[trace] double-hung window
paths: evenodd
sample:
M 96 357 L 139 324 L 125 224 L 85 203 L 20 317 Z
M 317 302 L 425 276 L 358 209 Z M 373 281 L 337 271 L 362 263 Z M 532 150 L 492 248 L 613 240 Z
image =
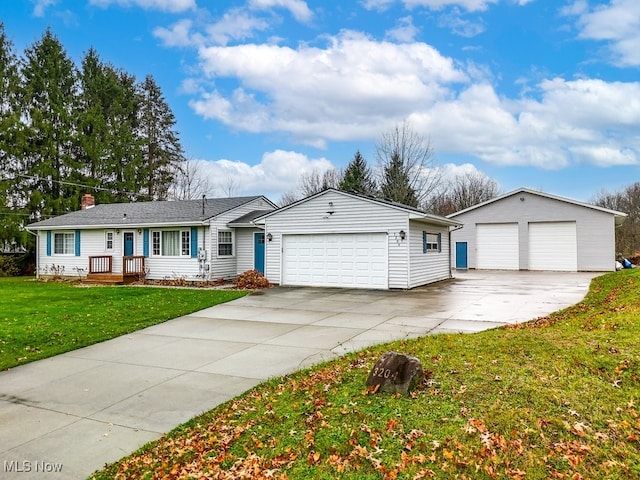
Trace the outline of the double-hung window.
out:
M 106 231 L 105 234 L 105 250 L 109 251 L 113 250 L 114 246 L 114 232 L 112 231 Z
M 231 231 L 221 230 L 223 231 L 218 231 L 218 256 L 233 256 L 233 236 Z
M 151 250 L 152 256 L 165 256 L 169 257 L 190 256 L 190 230 L 163 230 L 161 231 L 153 231 L 151 241 Z
M 429 233 L 423 230 L 423 253 L 437 252 L 441 252 L 441 234 Z
M 75 249 L 75 233 L 71 232 L 72 233 L 63 232 L 65 233 L 54 233 L 54 255 L 74 255 Z

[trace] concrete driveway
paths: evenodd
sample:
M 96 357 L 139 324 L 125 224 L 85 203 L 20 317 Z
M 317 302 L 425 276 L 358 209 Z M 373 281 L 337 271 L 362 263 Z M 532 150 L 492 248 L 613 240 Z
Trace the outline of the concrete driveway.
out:
M 0 373 L 0 478 L 82 479 L 109 462 L 115 461 L 181 423 L 241 393 L 264 380 L 374 344 L 423 335 L 450 332 L 473 332 L 537 318 L 581 301 L 595 273 L 478 272 L 456 273 L 456 279 L 408 291 L 382 291 L 309 288 L 274 288 L 86 348 Z

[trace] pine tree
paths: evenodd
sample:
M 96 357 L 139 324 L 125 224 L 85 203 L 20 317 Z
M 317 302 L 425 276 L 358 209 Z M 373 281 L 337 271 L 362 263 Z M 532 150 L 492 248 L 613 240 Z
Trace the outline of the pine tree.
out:
M 20 118 L 19 91 L 19 70 L 18 61 L 13 49 L 13 45 L 7 37 L 5 31 L 4 24 L 0 23 L 0 246 L 7 242 L 15 241 L 21 245 L 26 245 L 29 238 L 22 228 L 27 219 L 15 186 L 21 172 L 20 147 L 23 142 L 23 130 Z
M 74 154 L 76 139 L 75 117 L 77 113 L 76 103 L 77 97 L 77 74 L 75 66 L 56 37 L 48 29 L 40 40 L 26 50 L 23 64 L 21 93 L 25 108 L 22 113 L 26 123 L 26 143 L 24 147 L 23 180 L 20 189 L 33 220 L 54 215 L 59 215 L 78 208 L 81 191 L 74 183 L 81 179 L 78 173 L 78 163 Z
M 344 171 L 342 180 L 338 187 L 340 190 L 353 192 L 366 195 L 373 195 L 376 191 L 376 184 L 371 171 L 364 158 L 358 150 Z
M 411 185 L 410 180 L 410 175 L 405 164 L 402 160 L 400 155 L 396 152 L 391 157 L 390 161 L 384 166 L 382 179 L 380 188 L 382 197 L 389 200 L 418 208 L 418 199 L 415 191 Z
M 143 164 L 140 169 L 147 184 L 147 194 L 150 199 L 167 199 L 169 189 L 174 180 L 177 171 L 186 160 L 180 143 L 178 134 L 174 129 L 176 122 L 175 118 L 153 77 L 149 75 L 140 86 L 141 103 L 139 132 L 143 147 Z

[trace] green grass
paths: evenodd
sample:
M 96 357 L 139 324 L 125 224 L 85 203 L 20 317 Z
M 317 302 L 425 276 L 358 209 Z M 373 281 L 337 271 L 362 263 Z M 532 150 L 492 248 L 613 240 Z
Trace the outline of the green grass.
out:
M 607 274 L 594 280 L 583 303 L 539 320 L 511 328 L 502 328 L 471 335 L 438 335 L 376 347 L 298 373 L 271 380 L 193 420 L 133 454 L 95 474 L 94 479 L 185 478 L 391 479 L 395 478 L 482 479 L 619 479 L 640 478 L 640 269 Z M 391 349 L 419 357 L 430 380 L 408 396 L 368 393 L 365 387 L 366 377 L 381 353 Z
M 62 353 L 109 339 L 220 303 L 243 296 L 247 292 L 212 290 L 152 288 L 144 287 L 81 287 L 67 282 L 40 282 L 30 278 L 0 278 L 0 371 L 22 364 Z

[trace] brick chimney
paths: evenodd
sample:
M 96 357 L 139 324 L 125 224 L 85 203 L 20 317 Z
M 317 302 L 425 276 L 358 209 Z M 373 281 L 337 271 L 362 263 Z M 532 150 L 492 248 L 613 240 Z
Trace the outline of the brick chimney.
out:
M 88 193 L 85 193 L 81 199 L 81 209 L 84 210 L 91 208 L 95 206 L 95 199 L 92 194 Z

